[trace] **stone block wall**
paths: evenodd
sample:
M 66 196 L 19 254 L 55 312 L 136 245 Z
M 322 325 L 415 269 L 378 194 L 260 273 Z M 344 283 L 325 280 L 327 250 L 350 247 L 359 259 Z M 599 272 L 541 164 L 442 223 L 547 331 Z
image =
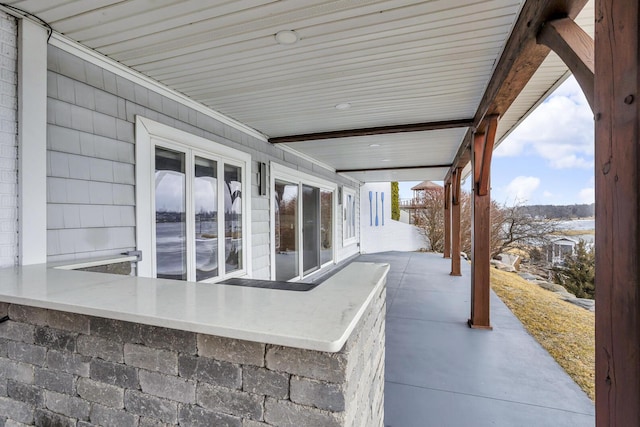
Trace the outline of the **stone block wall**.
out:
M 22 425 L 83 427 L 95 425 L 112 426 L 227 426 L 236 427 L 299 426 L 312 427 L 351 426 L 383 427 L 383 415 L 385 290 L 381 289 L 342 350 L 337 353 L 326 353 L 231 339 L 126 322 L 11 304 L 0 303 L 0 317 L 8 315 L 10 320 L 0 324 L 0 426 L 18 426 Z

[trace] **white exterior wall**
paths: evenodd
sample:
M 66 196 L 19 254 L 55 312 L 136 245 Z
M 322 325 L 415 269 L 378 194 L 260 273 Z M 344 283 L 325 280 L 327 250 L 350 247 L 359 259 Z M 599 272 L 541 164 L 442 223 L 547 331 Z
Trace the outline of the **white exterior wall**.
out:
M 253 279 L 271 279 L 270 228 L 271 190 L 264 196 L 259 195 L 257 175 L 258 163 L 266 163 L 270 175 L 269 165 L 274 162 L 340 185 L 357 188 L 356 183 L 218 120 L 174 99 L 58 47 L 49 46 L 48 58 L 47 107 L 47 229 L 48 262 L 55 262 L 115 255 L 136 247 L 135 188 L 135 141 L 134 122 L 137 115 L 247 153 L 251 154 L 251 254 Z M 336 256 L 337 262 L 358 251 L 357 243 L 344 248 L 339 237 Z M 336 218 L 337 233 L 341 236 L 341 222 Z
M 391 251 L 414 251 L 428 247 L 425 239 L 415 226 L 391 220 L 391 183 L 369 183 L 363 185 L 360 190 L 360 221 L 361 253 L 371 253 Z M 378 200 L 378 224 L 376 227 L 376 192 Z M 370 190 L 372 194 L 372 201 L 370 207 L 369 194 Z M 384 192 L 384 204 L 381 200 Z M 382 223 L 384 217 L 384 226 Z
M 7 267 L 16 265 L 18 260 L 18 186 L 17 179 L 18 173 L 17 120 L 17 23 L 16 19 L 0 11 L 0 267 Z

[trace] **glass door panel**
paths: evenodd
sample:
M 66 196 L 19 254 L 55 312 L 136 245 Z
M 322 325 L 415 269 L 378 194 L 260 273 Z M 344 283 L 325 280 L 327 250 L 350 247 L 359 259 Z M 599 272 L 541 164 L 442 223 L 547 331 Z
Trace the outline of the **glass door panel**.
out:
M 234 166 L 225 164 L 224 169 L 225 231 L 225 273 L 243 269 L 242 261 L 243 257 L 242 250 L 243 233 L 242 224 L 242 187 L 241 168 Z
M 161 148 L 156 147 L 155 154 L 155 171 L 156 243 L 156 274 L 158 278 L 186 280 L 187 276 L 186 211 L 185 191 L 185 154 Z
M 217 165 L 215 161 L 195 156 L 194 199 L 196 266 L 196 282 L 218 276 L 218 236 Z
M 333 260 L 333 191 L 321 190 L 321 206 L 320 211 L 321 217 L 320 240 L 320 260 L 321 265 Z
M 298 185 L 276 180 L 275 185 L 275 238 L 276 280 L 286 281 L 299 276 L 299 262 L 297 217 L 298 213 Z
M 303 201 L 302 207 L 303 235 L 303 269 L 305 275 L 312 272 L 320 267 L 320 190 L 314 187 L 302 185 Z

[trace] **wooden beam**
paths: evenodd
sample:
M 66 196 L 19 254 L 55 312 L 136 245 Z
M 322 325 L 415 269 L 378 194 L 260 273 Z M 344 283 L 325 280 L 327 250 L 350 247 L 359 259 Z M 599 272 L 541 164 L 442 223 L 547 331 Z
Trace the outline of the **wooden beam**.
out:
M 471 297 L 471 316 L 468 323 L 471 328 L 486 329 L 492 329 L 490 322 L 490 251 L 491 229 L 490 209 L 491 205 L 490 188 L 490 177 L 491 155 L 495 140 L 495 129 L 497 125 L 497 116 L 492 116 L 488 127 L 483 134 L 475 134 L 472 155 L 472 174 L 474 178 L 474 184 L 472 210 L 472 258 Z
M 595 228 L 596 286 L 595 341 L 596 363 L 596 426 L 601 427 L 640 426 L 640 193 L 637 188 L 640 181 L 640 3 L 636 0 L 596 0 L 595 41 L 595 193 L 596 207 Z
M 588 0 L 527 0 L 523 7 L 487 87 L 480 102 L 474 117 L 473 128 L 482 130 L 487 124 L 482 122 L 486 116 L 495 114 L 502 116 L 508 109 L 549 53 L 549 48 L 536 42 L 536 36 L 545 22 L 562 17 L 567 17 L 574 19 L 583 8 Z M 470 129 L 465 136 L 454 159 L 452 167 L 445 179 L 449 178 L 452 174 L 453 169 L 466 166 L 470 159 L 470 150 L 472 143 L 472 133 Z
M 417 132 L 468 127 L 472 125 L 474 119 L 458 119 L 452 120 L 387 126 L 373 127 L 356 129 L 332 131 L 269 138 L 269 142 L 273 144 L 286 143 L 330 139 L 389 134 L 396 133 Z
M 460 202 L 462 169 L 460 168 L 454 170 L 452 178 L 452 194 L 451 217 L 451 237 L 452 241 L 451 258 L 451 271 L 450 275 L 455 276 L 461 276 L 461 262 L 460 258 L 461 232 L 461 206 Z
M 446 182 L 444 188 L 444 239 L 443 258 L 451 258 L 451 182 Z
M 493 115 L 488 118 L 488 125 L 485 133 L 474 135 L 474 162 L 473 166 L 474 174 L 474 191 L 480 196 L 486 196 L 489 192 L 489 186 L 490 168 L 493 150 L 495 143 L 495 138 L 498 122 L 498 115 Z
M 537 43 L 545 45 L 554 51 L 563 61 L 569 68 L 580 85 L 593 111 L 594 103 L 594 41 L 589 35 L 570 18 L 562 18 L 547 22 L 542 28 L 537 37 Z
M 384 171 L 403 170 L 426 169 L 448 168 L 452 165 L 448 164 L 441 164 L 439 165 L 412 166 L 385 167 L 383 168 L 375 168 L 353 169 L 344 169 L 336 170 L 336 173 L 363 172 L 376 171 Z

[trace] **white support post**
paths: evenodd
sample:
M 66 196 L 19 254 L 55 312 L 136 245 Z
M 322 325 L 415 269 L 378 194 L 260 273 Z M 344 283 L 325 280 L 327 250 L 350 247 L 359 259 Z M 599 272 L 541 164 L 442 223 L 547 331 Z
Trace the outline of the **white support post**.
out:
M 47 144 L 46 140 L 47 116 L 47 31 L 40 26 L 26 19 L 19 19 L 18 48 L 18 159 L 19 235 L 19 264 L 24 265 L 47 263 L 47 203 L 46 156 Z

